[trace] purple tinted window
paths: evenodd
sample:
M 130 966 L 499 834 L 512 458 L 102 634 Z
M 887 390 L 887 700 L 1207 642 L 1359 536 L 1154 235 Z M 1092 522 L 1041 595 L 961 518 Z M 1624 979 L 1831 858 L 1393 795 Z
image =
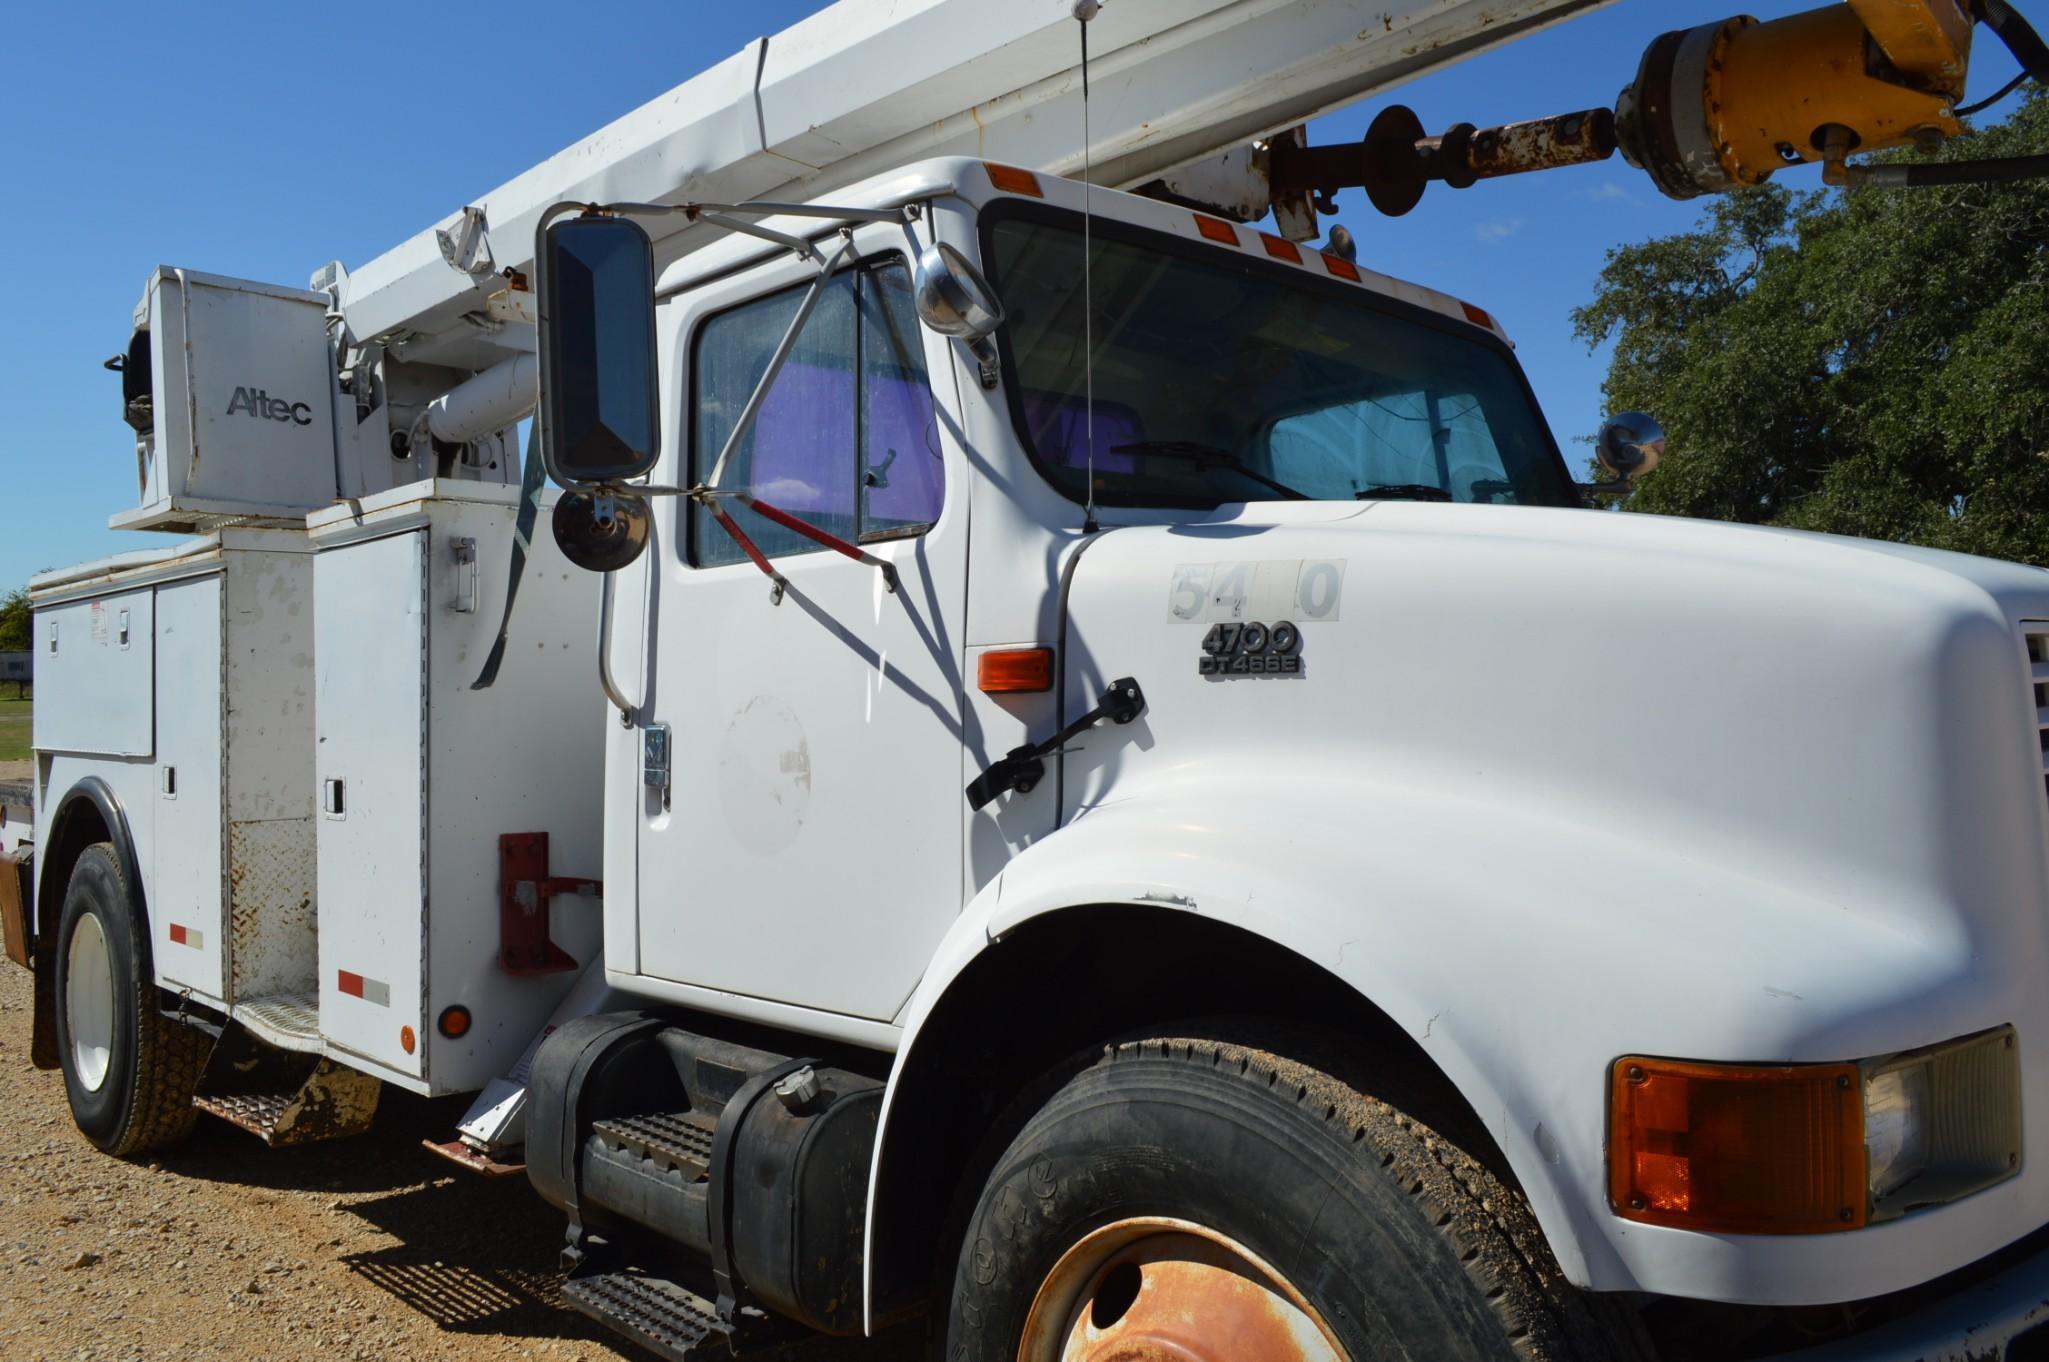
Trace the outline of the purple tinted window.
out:
M 866 277 L 862 305 L 862 471 L 865 496 L 862 525 L 865 535 L 885 535 L 936 522 L 944 500 L 944 471 L 909 275 L 900 265 L 874 271 Z
M 722 487 L 748 489 L 760 498 L 842 538 L 881 538 L 926 527 L 937 519 L 944 495 L 943 467 L 907 270 L 896 263 L 830 282 L 725 470 Z M 803 296 L 801 287 L 758 300 L 709 319 L 698 335 L 693 360 L 693 476 L 706 478 Z M 750 538 L 771 558 L 816 550 L 815 543 L 729 502 L 726 507 Z M 693 561 L 705 566 L 741 561 L 746 555 L 702 507 L 691 508 Z
M 826 528 L 828 519 L 847 520 L 853 508 L 854 465 L 850 456 L 853 412 L 853 377 L 850 370 L 799 362 L 793 357 L 780 372 L 758 413 L 752 451 L 750 488 L 758 497 Z
M 1090 437 L 1087 404 L 1083 396 L 1027 391 L 1022 396 L 1029 439 L 1042 458 L 1063 466 L 1078 469 L 1087 468 Z M 1095 404 L 1093 430 L 1096 470 L 1103 472 L 1133 474 L 1139 465 L 1135 455 L 1114 453 L 1118 445 L 1141 442 L 1146 438 L 1143 422 L 1136 412 L 1124 405 L 1098 400 Z

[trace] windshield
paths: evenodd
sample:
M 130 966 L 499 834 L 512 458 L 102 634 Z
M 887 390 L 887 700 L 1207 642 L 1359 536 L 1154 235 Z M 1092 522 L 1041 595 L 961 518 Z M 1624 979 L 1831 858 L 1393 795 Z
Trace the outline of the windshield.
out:
M 1518 369 L 1501 345 L 1348 284 L 1340 285 L 1097 219 L 1093 227 L 1095 499 L 1106 504 L 1208 506 L 1237 501 L 1395 499 L 1562 506 L 1582 504 Z M 1051 221 L 1010 211 L 989 222 L 987 259 L 1003 304 L 1014 415 L 1029 450 L 1051 482 L 1078 501 L 1086 494 L 1088 452 L 1081 229 L 1071 214 Z

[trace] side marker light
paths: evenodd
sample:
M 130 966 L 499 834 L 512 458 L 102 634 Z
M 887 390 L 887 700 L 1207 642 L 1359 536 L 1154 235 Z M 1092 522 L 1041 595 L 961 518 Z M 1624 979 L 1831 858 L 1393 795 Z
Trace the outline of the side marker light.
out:
M 1054 653 L 1052 648 L 996 649 L 982 654 L 978 660 L 978 688 L 985 693 L 992 694 L 1045 692 L 1052 689 L 1054 680 Z

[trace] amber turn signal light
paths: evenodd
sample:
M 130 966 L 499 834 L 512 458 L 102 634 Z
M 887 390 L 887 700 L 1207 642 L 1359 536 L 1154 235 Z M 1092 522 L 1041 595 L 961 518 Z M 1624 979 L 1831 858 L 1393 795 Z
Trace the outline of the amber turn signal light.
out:
M 978 661 L 978 685 L 981 692 L 993 694 L 1046 692 L 1053 688 L 1054 654 L 1052 648 L 1038 648 L 993 650 L 982 654 Z
M 1623 1219 L 1692 1230 L 1752 1234 L 1810 1234 L 1857 1228 L 1868 1218 L 1862 1086 L 1856 1065 L 1731 1066 L 1624 1057 L 1611 1069 L 1609 1163 L 1611 1206 Z

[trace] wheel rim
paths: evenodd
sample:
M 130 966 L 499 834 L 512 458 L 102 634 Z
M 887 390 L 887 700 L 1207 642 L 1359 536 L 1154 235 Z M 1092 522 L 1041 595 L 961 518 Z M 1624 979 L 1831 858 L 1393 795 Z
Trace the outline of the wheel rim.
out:
M 1034 1301 L 1019 1350 L 1019 1362 L 1140 1362 L 1346 1362 L 1346 1354 L 1303 1294 L 1264 1261 L 1225 1235 L 1189 1222 L 1160 1218 L 1122 1220 L 1091 1233 L 1068 1251 L 1050 1273 Z
M 98 1091 L 105 1082 L 109 1068 L 114 1029 L 114 997 L 112 963 L 104 930 L 96 915 L 87 911 L 77 919 L 71 936 L 65 980 L 65 1007 L 74 1076 L 89 1091 Z

